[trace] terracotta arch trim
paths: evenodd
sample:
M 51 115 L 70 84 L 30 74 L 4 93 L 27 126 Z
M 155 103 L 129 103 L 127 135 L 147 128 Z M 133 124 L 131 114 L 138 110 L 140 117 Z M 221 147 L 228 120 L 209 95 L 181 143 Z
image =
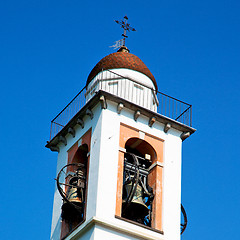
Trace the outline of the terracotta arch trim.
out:
M 151 227 L 157 230 L 162 231 L 162 204 L 163 182 L 163 152 L 164 140 L 150 134 L 144 132 L 144 139 L 142 139 L 151 145 L 151 147 L 155 150 L 156 154 L 156 159 L 153 159 L 153 163 L 151 171 L 149 173 L 149 185 L 153 188 L 155 196 L 153 203 L 153 212 L 152 210 L 153 218 L 152 225 Z M 140 130 L 131 126 L 129 126 L 123 123 L 120 123 L 120 131 L 119 148 L 118 171 L 117 187 L 116 200 L 116 211 L 115 215 L 121 218 L 122 196 L 122 190 L 124 158 L 125 149 L 125 145 L 128 140 L 132 138 L 140 138 L 140 131 L 142 136 L 143 131 Z
M 86 145 L 88 146 L 88 154 L 90 151 L 91 141 L 91 136 L 92 130 L 91 128 L 84 134 L 83 134 L 81 138 L 77 140 L 75 144 L 67 151 L 68 155 L 68 164 L 72 162 L 76 153 L 81 145 L 87 144 Z M 65 221 L 62 221 L 61 226 L 61 240 L 65 239 L 68 236 L 84 222 L 85 222 L 86 218 L 87 201 L 88 189 L 88 185 L 89 167 L 89 159 L 90 161 L 89 153 L 87 156 L 87 163 L 86 182 L 86 189 L 85 196 L 86 200 L 84 212 L 84 216 L 82 221 L 70 231 L 69 232 L 68 227 Z

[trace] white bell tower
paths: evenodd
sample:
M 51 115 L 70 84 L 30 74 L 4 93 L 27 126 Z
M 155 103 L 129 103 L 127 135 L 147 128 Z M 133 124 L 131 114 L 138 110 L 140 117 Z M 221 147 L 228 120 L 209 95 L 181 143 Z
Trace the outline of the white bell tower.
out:
M 143 62 L 136 56 L 130 53 L 124 45 L 118 51 L 107 56 L 98 62 L 89 75 L 86 86 L 51 123 L 51 137 L 46 147 L 58 152 L 57 169 L 57 181 L 54 198 L 51 236 L 52 240 L 66 239 L 97 240 L 128 240 L 146 239 L 180 240 L 181 192 L 181 168 L 182 142 L 195 131 L 191 126 L 191 105 L 159 92 L 155 78 Z

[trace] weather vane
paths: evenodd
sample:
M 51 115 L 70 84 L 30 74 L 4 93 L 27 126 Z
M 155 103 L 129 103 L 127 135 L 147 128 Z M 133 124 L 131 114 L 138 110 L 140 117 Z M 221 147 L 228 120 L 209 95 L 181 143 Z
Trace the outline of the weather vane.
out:
M 124 22 L 122 19 L 121 21 L 115 20 L 116 23 L 122 26 L 120 27 L 124 29 L 124 33 L 122 35 L 124 38 L 117 41 L 116 41 L 114 45 L 112 46 L 110 46 L 115 48 L 115 49 L 120 47 L 125 46 L 125 39 L 128 38 L 127 33 L 127 31 L 136 31 L 136 29 L 132 27 L 131 27 L 129 23 L 127 23 L 128 17 L 126 16 L 124 16 Z

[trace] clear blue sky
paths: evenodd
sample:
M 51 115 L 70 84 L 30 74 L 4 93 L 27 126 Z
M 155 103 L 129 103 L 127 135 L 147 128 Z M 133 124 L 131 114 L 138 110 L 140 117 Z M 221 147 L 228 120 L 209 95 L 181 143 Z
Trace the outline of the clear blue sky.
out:
M 2 186 L 0 196 L 0 239 L 30 239 L 38 240 L 49 239 L 57 155 L 44 147 L 49 138 L 50 122 L 59 112 L 85 84 L 87 76 L 96 63 L 104 56 L 114 51 L 108 47 L 121 37 L 121 28 L 112 20 L 120 19 L 127 14 L 131 25 L 138 31 L 130 34 L 126 44 L 133 54 L 141 58 L 149 68 L 157 80 L 159 90 L 193 105 L 193 125 L 198 131 L 183 143 L 182 201 L 188 214 L 189 224 L 183 236 L 183 240 L 239 239 L 240 193 L 239 131 L 240 115 L 239 111 L 240 67 L 240 0 L 210 0 L 192 1 L 188 0 L 120 1 L 105 1 L 21 0 L 9 0 L 0 2 L 0 85 L 1 115 L 0 119 L 1 133 L 1 172 Z

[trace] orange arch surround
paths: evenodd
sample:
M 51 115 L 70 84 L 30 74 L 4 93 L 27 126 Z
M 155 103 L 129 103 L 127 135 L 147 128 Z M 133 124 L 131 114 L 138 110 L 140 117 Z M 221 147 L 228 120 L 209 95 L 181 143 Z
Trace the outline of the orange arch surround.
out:
M 132 127 L 122 123 L 120 125 L 119 154 L 118 169 L 117 191 L 116 198 L 116 216 L 121 217 L 122 199 L 123 176 L 124 158 L 124 154 L 127 148 L 135 149 L 142 154 L 149 154 L 151 157 L 152 167 L 149 173 L 148 178 L 148 183 L 153 189 L 154 194 L 154 198 L 152 208 L 152 228 L 158 230 L 162 231 L 162 203 L 163 181 L 163 149 L 164 141 L 161 139 Z
M 80 225 L 85 221 L 86 208 L 87 200 L 88 180 L 89 164 L 89 156 L 87 156 L 87 154 L 90 150 L 91 138 L 91 129 L 89 129 L 81 138 L 81 139 L 76 142 L 68 151 L 68 163 L 66 164 L 75 163 L 80 163 L 87 164 L 86 180 L 86 184 L 85 201 L 86 202 L 85 207 L 83 221 L 79 223 L 80 222 L 73 222 L 71 228 L 70 227 L 68 223 L 64 221 L 62 221 L 61 228 L 61 238 L 59 239 L 64 239 L 73 231 Z M 71 166 L 70 165 L 66 172 L 72 171 Z
M 134 150 L 133 149 L 137 151 L 143 155 L 148 154 L 151 156 L 151 162 L 155 162 L 156 158 L 157 160 L 157 155 L 155 150 L 148 142 L 144 140 L 139 138 L 133 137 L 134 138 L 129 138 L 125 144 L 125 148 L 126 150 L 130 149 Z

